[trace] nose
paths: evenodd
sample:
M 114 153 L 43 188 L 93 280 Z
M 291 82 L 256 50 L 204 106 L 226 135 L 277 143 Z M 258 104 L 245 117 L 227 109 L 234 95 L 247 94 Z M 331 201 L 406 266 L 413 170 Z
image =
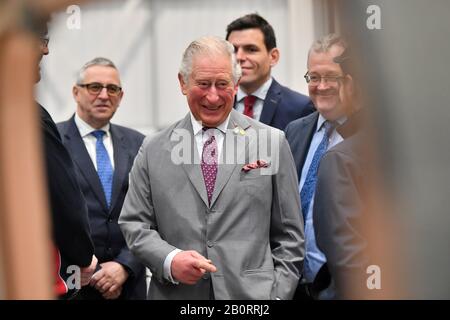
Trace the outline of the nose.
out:
M 236 57 L 239 63 L 245 60 L 246 58 L 246 56 L 244 50 L 241 48 L 237 48 L 235 54 L 236 52 Z
M 319 84 L 317 85 L 317 89 L 320 90 L 325 90 L 329 88 L 330 86 L 328 82 L 327 82 L 322 78 L 321 77 Z
M 41 53 L 42 51 L 42 55 L 47 55 L 49 54 L 49 50 L 48 46 L 42 46 Z
M 209 103 L 213 104 L 218 102 L 219 100 L 219 96 L 216 88 L 213 84 L 209 89 L 206 97 Z
M 98 96 L 98 98 L 105 99 L 105 100 L 110 98 L 109 97 L 109 96 L 107 92 L 107 90 L 104 86 L 100 92 Z

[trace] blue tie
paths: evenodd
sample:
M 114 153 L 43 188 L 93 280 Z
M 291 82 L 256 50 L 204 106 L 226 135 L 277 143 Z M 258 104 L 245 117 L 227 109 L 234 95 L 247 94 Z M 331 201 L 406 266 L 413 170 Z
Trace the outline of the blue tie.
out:
M 328 146 L 328 141 L 331 134 L 336 125 L 326 120 L 323 125 L 325 129 L 325 132 L 322 140 L 316 150 L 307 173 L 307 175 L 301 191 L 300 196 L 304 221 L 306 220 L 308 209 L 315 191 L 317 176 L 318 167 L 321 159 L 326 151 Z
M 113 170 L 109 156 L 107 151 L 103 143 L 103 137 L 106 132 L 102 130 L 97 130 L 92 132 L 92 135 L 96 137 L 96 156 L 97 172 L 102 185 L 108 207 L 110 207 L 111 198 L 112 190 L 113 174 Z

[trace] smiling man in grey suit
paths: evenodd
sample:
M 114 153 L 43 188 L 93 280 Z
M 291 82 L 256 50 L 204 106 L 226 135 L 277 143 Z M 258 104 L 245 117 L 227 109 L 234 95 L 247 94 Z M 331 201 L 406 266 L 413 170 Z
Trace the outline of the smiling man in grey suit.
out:
M 87 62 L 78 73 L 77 81 L 73 88 L 73 95 L 77 105 L 77 111 L 68 121 L 57 124 L 63 141 L 76 164 L 79 182 L 88 206 L 89 220 L 95 247 L 95 254 L 98 258 L 101 269 L 93 275 L 90 286 L 83 288 L 78 295 L 78 299 L 146 299 L 145 268 L 131 253 L 127 247 L 117 222 L 128 187 L 128 176 L 135 156 L 145 136 L 134 130 L 109 123 L 121 102 L 123 94 L 118 70 L 111 60 L 99 57 Z
M 203 37 L 191 43 L 184 53 L 179 75 L 181 91 L 186 96 L 190 111 L 184 119 L 147 139 L 137 156 L 130 175 L 130 187 L 125 200 L 119 222 L 129 247 L 151 270 L 153 275 L 148 295 L 150 299 L 291 299 L 295 291 L 303 261 L 303 233 L 295 166 L 286 140 L 283 133 L 242 115 L 232 108 L 241 72 L 234 54 L 233 45 L 217 37 Z

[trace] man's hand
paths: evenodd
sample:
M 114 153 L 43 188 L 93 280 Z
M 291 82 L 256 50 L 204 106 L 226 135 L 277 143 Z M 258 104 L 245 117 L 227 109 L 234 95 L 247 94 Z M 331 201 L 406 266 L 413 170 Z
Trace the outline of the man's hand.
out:
M 197 252 L 193 250 L 189 251 L 182 251 L 175 255 L 172 261 L 171 268 L 171 272 L 174 279 L 184 284 L 194 284 L 207 272 L 216 272 L 217 268 L 213 265 L 211 260 L 207 259 Z
M 114 290 L 115 286 L 112 286 L 109 290 L 102 294 L 103 298 L 108 299 L 115 299 L 119 298 L 120 295 L 122 291 L 123 286 L 118 287 L 115 289 Z
M 94 254 L 90 265 L 90 266 L 79 269 L 81 270 L 81 286 L 84 286 L 88 285 L 95 270 L 97 265 L 98 261 L 95 255 Z
M 91 279 L 90 285 L 94 287 L 102 294 L 105 299 L 115 299 L 119 297 L 122 290 L 122 286 L 128 278 L 128 273 L 123 266 L 119 263 L 113 261 L 109 261 L 101 264 L 101 269 L 94 274 Z

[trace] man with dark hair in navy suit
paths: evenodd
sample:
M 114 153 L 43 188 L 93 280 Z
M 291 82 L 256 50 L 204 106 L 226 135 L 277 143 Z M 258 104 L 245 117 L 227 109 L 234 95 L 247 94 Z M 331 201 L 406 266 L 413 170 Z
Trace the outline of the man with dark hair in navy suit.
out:
M 281 85 L 271 77 L 271 68 L 277 64 L 280 56 L 279 50 L 276 46 L 276 40 L 273 28 L 266 20 L 257 14 L 249 14 L 235 20 L 227 26 L 226 40 L 232 43 L 235 48 L 237 58 L 242 68 L 242 76 L 239 83 L 239 89 L 236 96 L 235 110 L 263 123 L 279 129 L 284 130 L 288 123 L 313 112 L 314 108 L 309 98 L 301 94 Z
M 145 137 L 137 131 L 109 123 L 120 104 L 123 94 L 118 70 L 111 60 L 99 57 L 88 62 L 80 69 L 72 92 L 77 105 L 76 113 L 67 121 L 58 124 L 63 142 L 74 159 L 78 175 L 78 180 L 87 203 L 92 236 L 97 257 L 101 268 L 93 276 L 90 282 L 91 286 L 82 289 L 78 297 L 82 299 L 146 299 L 145 268 L 128 249 L 117 222 L 128 187 L 128 175 L 136 155 Z

